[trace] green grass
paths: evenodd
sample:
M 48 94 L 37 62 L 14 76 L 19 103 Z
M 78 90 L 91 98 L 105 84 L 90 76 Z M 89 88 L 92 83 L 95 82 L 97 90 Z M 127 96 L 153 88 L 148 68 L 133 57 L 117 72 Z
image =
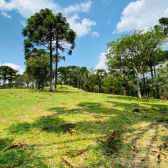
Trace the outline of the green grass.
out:
M 168 167 L 168 160 L 161 156 L 162 162 L 158 163 L 157 154 L 150 151 L 155 150 L 159 151 L 159 146 L 166 142 L 168 145 L 168 123 L 164 122 L 158 122 L 157 119 L 168 119 L 168 102 L 164 101 L 148 99 L 149 100 L 138 100 L 137 98 L 107 94 L 89 93 L 67 86 L 59 87 L 58 92 L 41 92 L 32 90 L 16 89 L 12 89 L 0 90 L 0 165 L 5 166 L 14 165 L 20 161 L 24 162 L 18 167 L 23 168 L 39 167 L 40 168 L 64 168 L 69 167 L 63 162 L 62 157 L 75 167 L 102 168 L 119 168 L 158 167 L 163 168 Z M 121 135 L 121 141 L 117 146 L 117 152 L 109 156 L 107 146 L 96 139 L 98 138 L 106 142 L 107 137 L 112 135 L 113 131 L 124 131 Z M 35 135 L 32 133 L 43 127 L 55 127 L 67 123 L 75 123 L 73 136 L 67 132 L 63 134 L 63 129 L 53 129 L 45 130 Z M 67 155 L 67 150 L 79 150 L 87 148 L 90 144 L 89 150 L 80 155 L 75 157 L 71 157 Z M 22 148 L 8 150 L 3 152 L 5 148 L 15 144 L 23 143 L 25 142 L 29 145 Z M 167 148 L 161 150 L 164 153 L 168 153 Z M 141 112 L 131 112 L 135 109 L 139 109 Z M 102 118 L 94 118 L 98 115 L 102 115 Z

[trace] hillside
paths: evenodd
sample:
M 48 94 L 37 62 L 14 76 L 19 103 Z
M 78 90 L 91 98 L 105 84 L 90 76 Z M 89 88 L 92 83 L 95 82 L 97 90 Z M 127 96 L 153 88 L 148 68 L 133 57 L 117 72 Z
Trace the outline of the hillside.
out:
M 168 102 L 159 100 L 147 99 L 149 100 L 138 100 L 137 98 L 107 94 L 90 93 L 67 86 L 61 88 L 59 85 L 58 93 L 53 93 L 45 91 L 41 92 L 27 89 L 12 89 L 0 90 L 0 167 L 14 166 L 22 168 L 25 167 L 33 167 L 52 168 L 61 167 L 65 168 L 70 166 L 80 168 L 89 167 L 114 168 L 163 167 L 168 167 L 168 160 L 164 157 L 168 155 L 168 130 Z

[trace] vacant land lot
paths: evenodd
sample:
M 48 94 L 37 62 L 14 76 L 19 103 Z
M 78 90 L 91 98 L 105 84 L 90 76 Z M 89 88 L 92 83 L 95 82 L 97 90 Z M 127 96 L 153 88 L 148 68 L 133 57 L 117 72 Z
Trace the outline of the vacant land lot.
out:
M 21 167 L 64 168 L 68 167 L 89 168 L 95 167 L 108 168 L 115 168 L 162 167 L 168 167 L 168 130 L 168 102 L 157 100 L 139 100 L 136 98 L 106 94 L 88 93 L 68 86 L 64 86 L 56 93 L 34 91 L 25 89 L 19 90 L 0 90 L 0 167 L 8 167 L 12 166 Z

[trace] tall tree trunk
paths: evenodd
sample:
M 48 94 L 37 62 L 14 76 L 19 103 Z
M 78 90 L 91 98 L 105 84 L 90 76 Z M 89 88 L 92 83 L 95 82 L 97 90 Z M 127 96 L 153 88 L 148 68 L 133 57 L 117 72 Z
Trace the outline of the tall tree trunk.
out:
M 148 85 L 148 99 L 149 97 L 150 91 L 149 84 Z
M 4 79 L 3 84 L 3 89 L 5 89 L 6 81 L 5 77 Z
M 38 89 L 40 89 L 40 81 L 38 81 Z
M 57 39 L 56 42 L 56 55 L 55 68 L 55 91 L 57 91 L 57 76 L 58 72 L 57 74 L 58 64 L 58 41 Z M 57 38 L 58 39 L 58 35 Z
M 35 89 L 36 88 L 37 90 L 38 87 L 38 83 L 36 79 Z
M 44 88 L 44 82 L 42 77 L 42 91 Z
M 138 96 L 140 99 L 142 98 L 140 88 L 140 84 L 139 73 L 137 69 L 135 67 L 134 69 L 136 73 L 137 84 Z
M 142 95 L 144 95 L 145 94 L 146 95 L 145 89 L 146 85 L 145 87 L 145 72 L 143 70 L 143 91 Z
M 155 93 L 153 80 L 153 69 L 151 65 L 150 67 L 151 74 L 152 82 L 152 86 L 153 96 L 155 99 Z
M 80 90 L 81 88 L 81 77 L 80 79 Z
M 156 84 L 157 96 L 158 100 L 160 98 L 159 94 L 159 90 L 158 83 Z M 156 78 L 156 74 L 155 65 L 154 67 L 154 74 Z
M 85 85 L 85 78 L 84 76 L 83 88 L 84 86 L 84 92 L 86 90 Z
M 29 83 L 26 83 L 27 87 L 28 90 Z
M 10 82 L 10 90 L 12 87 L 12 82 Z
M 78 88 L 78 77 L 76 80 L 76 88 Z
M 70 74 L 70 87 L 71 85 L 71 72 Z
M 78 90 L 80 86 L 79 81 L 78 79 Z
M 52 80 L 52 41 L 50 39 L 50 91 L 53 91 Z
M 6 68 L 5 69 L 4 77 L 3 84 L 3 89 L 5 89 L 7 77 L 7 71 L 8 67 Z
M 64 77 L 64 86 L 66 83 L 66 76 L 67 76 L 65 72 Z

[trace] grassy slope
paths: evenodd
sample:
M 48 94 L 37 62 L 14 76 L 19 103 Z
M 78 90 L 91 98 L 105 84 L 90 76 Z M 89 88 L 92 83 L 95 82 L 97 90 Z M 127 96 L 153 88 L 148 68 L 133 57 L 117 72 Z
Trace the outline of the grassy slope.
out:
M 164 141 L 168 143 L 168 130 L 167 132 L 168 123 L 161 122 L 157 122 L 156 119 L 164 118 L 168 119 L 168 103 L 156 100 L 146 100 L 140 101 L 136 98 L 106 94 L 87 93 L 67 86 L 62 88 L 59 87 L 59 92 L 55 93 L 45 92 L 33 92 L 29 90 L 0 90 L 0 152 L 5 148 L 11 145 L 26 142 L 30 145 L 26 147 L 18 149 L 13 149 L 0 153 L 0 164 L 4 166 L 14 164 L 21 160 L 25 161 L 19 167 L 65 167 L 69 167 L 62 161 L 62 157 L 77 167 L 117 167 L 115 168 L 124 167 L 168 167 L 168 161 L 161 156 L 162 162 L 157 164 L 157 154 L 151 152 L 151 149 L 158 150 L 158 148 Z M 111 135 L 114 130 L 126 131 L 121 135 L 122 143 L 119 143 L 117 153 L 107 157 L 107 146 L 95 139 L 98 138 L 105 141 L 107 137 Z M 71 136 L 68 132 L 63 134 L 62 129 L 54 130 L 46 130 L 36 135 L 30 134 L 42 127 L 56 127 L 65 123 L 73 123 L 77 125 L 73 130 L 78 131 Z M 85 149 L 89 144 L 90 147 L 88 151 L 76 157 L 69 157 L 65 151 L 70 150 Z M 131 112 L 136 108 L 140 109 L 141 113 Z M 102 118 L 94 118 L 95 115 L 106 115 Z M 165 154 L 168 148 L 166 148 L 162 150 Z M 158 111 L 163 108 L 167 108 L 165 111 Z M 69 148 L 59 149 L 68 146 Z M 135 103 L 139 103 L 138 107 Z M 154 110 L 153 107 L 158 110 Z

